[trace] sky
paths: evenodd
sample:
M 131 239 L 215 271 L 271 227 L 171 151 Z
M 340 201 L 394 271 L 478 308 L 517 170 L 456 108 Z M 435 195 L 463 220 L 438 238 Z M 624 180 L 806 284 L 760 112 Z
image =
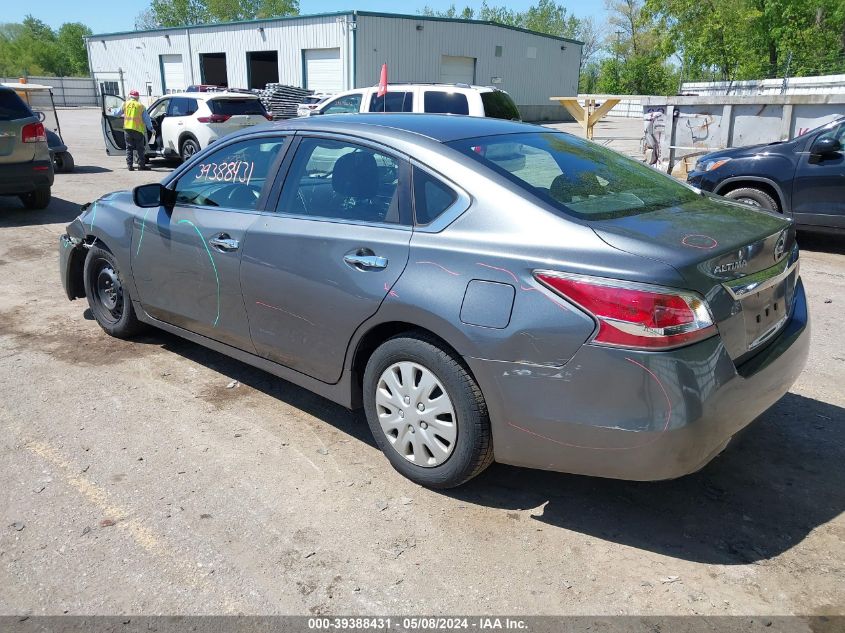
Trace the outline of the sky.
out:
M 29 13 L 56 29 L 64 22 L 83 22 L 95 33 L 133 30 L 135 16 L 148 6 L 148 2 L 144 0 L 136 2 L 108 2 L 89 0 L 40 0 L 36 3 L 6 1 L 0 13 L 0 22 L 21 22 Z M 300 0 L 300 13 L 304 14 L 351 10 L 352 9 L 413 14 L 427 5 L 437 10 L 448 9 L 453 0 L 413 0 L 401 3 L 388 0 Z M 557 0 L 578 17 L 593 16 L 601 20 L 604 15 L 603 3 L 599 0 Z M 533 4 L 532 0 L 488 0 L 489 6 L 505 5 L 514 10 L 522 10 Z M 481 5 L 481 0 L 464 0 L 454 2 L 458 8 L 468 5 L 476 8 Z

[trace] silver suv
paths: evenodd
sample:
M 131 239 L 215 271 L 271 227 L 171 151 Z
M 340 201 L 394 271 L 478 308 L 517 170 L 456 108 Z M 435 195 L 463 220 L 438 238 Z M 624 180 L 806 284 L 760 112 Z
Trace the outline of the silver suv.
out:
M 50 157 L 45 129 L 38 115 L 31 110 L 15 91 L 8 87 L 0 86 L 0 195 L 13 195 L 19 198 L 27 209 L 44 209 L 49 205 L 54 177 L 53 164 Z
M 438 114 L 456 114 L 512 120 L 521 120 L 519 110 L 508 93 L 493 86 L 480 86 L 465 84 L 442 84 L 405 83 L 389 85 L 387 95 L 378 96 L 378 86 L 351 90 L 340 93 L 324 101 L 307 115 L 370 112 L 387 113 L 408 112 Z

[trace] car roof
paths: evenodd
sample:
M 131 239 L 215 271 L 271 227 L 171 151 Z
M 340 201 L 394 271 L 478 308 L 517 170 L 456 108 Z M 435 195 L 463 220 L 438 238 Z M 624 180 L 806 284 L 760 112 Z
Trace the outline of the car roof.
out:
M 403 113 L 380 114 L 376 113 L 321 115 L 317 117 L 304 117 L 273 123 L 272 127 L 310 131 L 342 132 L 366 134 L 377 131 L 372 129 L 378 127 L 379 136 L 390 130 L 416 134 L 443 143 L 466 138 L 506 134 L 527 133 L 542 131 L 551 132 L 552 130 L 525 123 L 493 118 L 443 114 Z
M 188 98 L 202 100 L 206 100 L 220 98 L 252 98 L 256 99 L 260 98 L 256 94 L 247 92 L 238 92 L 221 91 L 217 92 L 182 92 L 163 95 L 159 98 Z

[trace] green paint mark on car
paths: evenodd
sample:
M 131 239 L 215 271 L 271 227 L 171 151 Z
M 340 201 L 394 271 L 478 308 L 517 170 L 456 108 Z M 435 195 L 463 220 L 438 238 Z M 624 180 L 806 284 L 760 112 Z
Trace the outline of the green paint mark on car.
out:
M 215 276 L 217 287 L 217 313 L 212 325 L 213 327 L 217 327 L 220 316 L 220 286 L 219 277 L 215 262 L 202 234 L 196 225 L 191 221 L 186 219 L 178 220 L 178 224 L 184 223 L 189 224 L 193 227 L 205 249 L 212 266 Z

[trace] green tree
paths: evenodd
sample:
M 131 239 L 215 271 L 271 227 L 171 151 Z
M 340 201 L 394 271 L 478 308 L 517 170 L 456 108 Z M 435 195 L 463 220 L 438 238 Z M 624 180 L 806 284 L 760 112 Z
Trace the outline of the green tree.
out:
M 59 50 L 70 75 L 84 75 L 89 74 L 88 57 L 84 38 L 92 35 L 91 29 L 82 23 L 63 23 L 57 32 L 56 41 Z
M 64 23 L 57 32 L 42 21 L 29 15 L 20 24 L 12 23 L 0 25 L 0 74 L 9 76 L 24 75 L 84 75 L 88 73 L 87 54 L 83 37 L 92 34 L 89 28 L 79 23 Z
M 136 28 L 145 29 L 233 21 L 278 17 L 299 14 L 299 0 L 152 0 L 150 6 L 139 14 L 135 20 Z
M 207 0 L 207 9 L 212 21 L 234 21 L 295 15 L 299 13 L 299 0 Z

